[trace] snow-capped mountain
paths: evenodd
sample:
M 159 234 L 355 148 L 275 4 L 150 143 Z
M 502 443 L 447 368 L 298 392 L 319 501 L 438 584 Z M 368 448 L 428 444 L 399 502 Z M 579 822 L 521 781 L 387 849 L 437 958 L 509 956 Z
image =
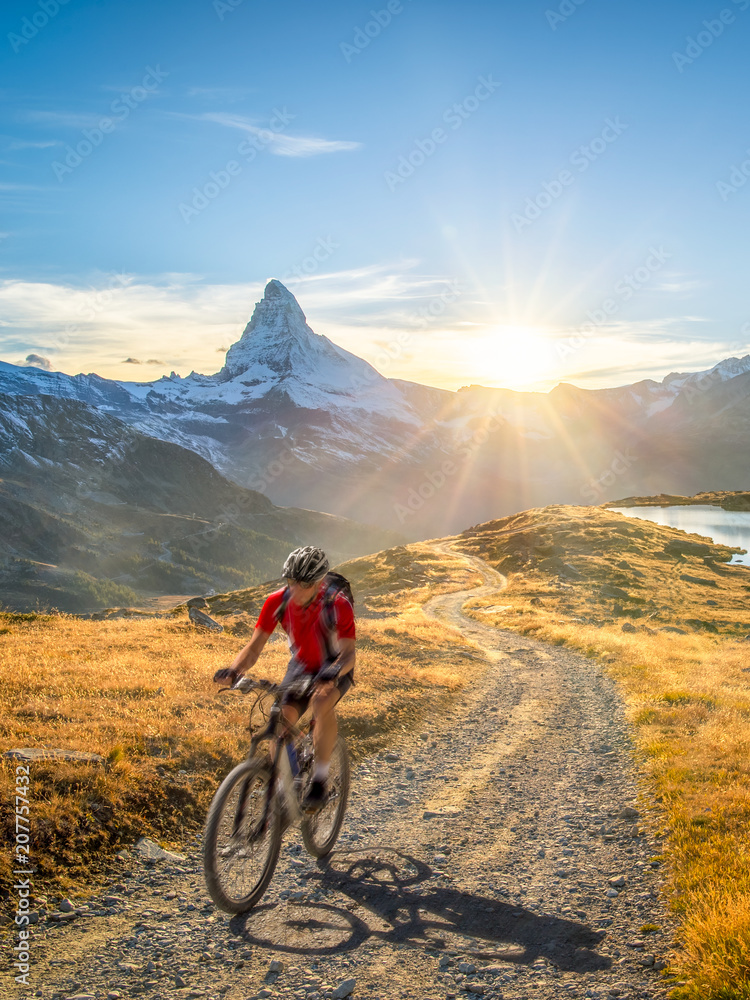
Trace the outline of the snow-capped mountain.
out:
M 245 586 L 277 577 L 289 549 L 317 538 L 335 561 L 386 547 L 399 540 L 391 532 L 313 511 L 275 507 L 266 496 L 239 486 L 220 475 L 212 465 L 193 452 L 143 434 L 86 403 L 44 395 L 0 395 L 0 599 L 4 605 L 22 609 L 36 606 L 37 601 L 68 611 L 132 601 L 122 586 L 141 592 L 194 593 Z
M 321 448 L 335 455 L 380 454 L 389 447 L 390 428 L 397 428 L 393 446 L 397 448 L 406 427 L 413 434 L 421 423 L 420 414 L 411 406 L 397 383 L 382 376 L 371 365 L 311 330 L 294 296 L 279 281 L 271 280 L 240 339 L 228 351 L 224 367 L 214 375 L 191 374 L 184 378 L 173 373 L 150 383 L 117 382 L 90 375 L 71 376 L 0 363 L 0 392 L 42 394 L 78 399 L 121 418 L 143 432 L 193 449 L 241 482 L 253 473 L 252 461 L 236 466 L 234 451 L 239 448 L 272 460 L 274 447 L 263 447 L 266 440 L 295 443 L 295 458 L 304 461 Z M 324 413 L 325 439 L 310 444 L 290 438 L 288 423 L 313 429 L 316 420 L 298 420 L 302 414 Z
M 265 493 L 274 503 L 324 510 L 400 530 L 415 537 L 464 529 L 468 523 L 551 502 L 599 502 L 629 493 L 638 494 L 749 487 L 750 357 L 726 359 L 707 372 L 677 374 L 613 389 L 585 390 L 562 384 L 546 395 L 472 386 L 455 393 L 381 376 L 371 365 L 311 330 L 296 299 L 279 281 L 271 280 L 240 339 L 228 351 L 223 369 L 213 375 L 168 376 L 151 383 L 116 382 L 93 375 L 70 376 L 0 363 L 0 392 L 18 395 L 44 394 L 75 399 L 118 418 L 143 433 L 196 451 L 234 482 Z

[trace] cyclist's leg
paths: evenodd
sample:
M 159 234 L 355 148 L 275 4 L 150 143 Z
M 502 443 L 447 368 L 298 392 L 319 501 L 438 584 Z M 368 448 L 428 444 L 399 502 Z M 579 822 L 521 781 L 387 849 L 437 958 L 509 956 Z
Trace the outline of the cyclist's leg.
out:
M 313 740 L 316 769 L 323 767 L 329 763 L 332 755 L 338 732 L 335 707 L 341 697 L 339 690 L 331 684 L 318 689 L 313 693 L 311 701 L 314 721 Z
M 282 701 L 282 715 L 284 719 L 294 725 L 307 709 L 307 699 L 301 699 L 288 691 Z M 303 673 L 303 669 L 300 663 L 293 657 L 288 664 L 286 673 L 281 683 L 283 687 L 297 680 L 299 680 Z
M 315 723 L 313 731 L 313 739 L 315 754 L 315 762 L 317 766 L 324 767 L 330 762 L 338 734 L 337 721 L 335 709 L 338 703 L 345 695 L 353 683 L 353 679 L 350 675 L 346 675 L 339 681 L 339 688 L 329 684 L 319 686 L 312 696 L 311 702 Z
M 296 724 L 300 717 L 301 713 L 297 702 L 290 702 L 282 705 L 282 715 L 285 720 L 291 724 Z

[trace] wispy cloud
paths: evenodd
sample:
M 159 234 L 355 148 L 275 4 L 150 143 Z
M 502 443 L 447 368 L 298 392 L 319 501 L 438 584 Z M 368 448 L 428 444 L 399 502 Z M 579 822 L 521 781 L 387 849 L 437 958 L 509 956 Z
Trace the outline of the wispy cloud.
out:
M 418 260 L 399 260 L 289 279 L 282 268 L 267 276 L 282 279 L 297 297 L 314 331 L 370 362 L 387 376 L 454 389 L 466 384 L 507 385 L 517 339 L 526 335 L 534 347 L 524 388 L 548 389 L 563 380 L 589 388 L 634 382 L 646 377 L 660 381 L 670 371 L 706 370 L 725 357 L 747 353 L 749 348 L 704 330 L 693 318 L 674 316 L 658 321 L 624 322 L 594 331 L 572 355 L 559 354 L 560 340 L 576 331 L 552 326 L 504 331 L 501 318 L 489 323 L 486 296 L 468 282 L 458 286 L 451 276 L 421 273 Z M 207 284 L 200 275 L 179 274 L 98 276 L 88 289 L 50 282 L 0 281 L 0 353 L 13 364 L 20 355 L 48 359 L 54 369 L 68 372 L 93 371 L 110 378 L 150 380 L 173 369 L 184 376 L 193 370 L 210 374 L 222 367 L 217 354 L 239 338 L 266 283 Z M 448 291 L 447 306 L 425 319 L 425 311 Z
M 611 320 L 595 327 L 587 320 L 576 326 L 556 327 L 549 335 L 554 339 L 565 339 L 578 336 L 590 341 L 603 340 L 614 341 L 622 339 L 632 342 L 650 342 L 659 341 L 672 342 L 678 340 L 680 335 L 677 331 L 683 332 L 688 324 L 708 322 L 704 319 L 683 315 L 677 315 L 639 320 Z
M 11 139 L 9 143 L 6 147 L 8 151 L 18 151 L 28 149 L 44 149 L 52 147 L 60 143 L 56 140 L 32 141 L 21 139 Z
M 7 191 L 5 192 L 28 191 L 34 191 L 47 190 L 47 187 L 37 185 L 19 184 L 10 182 L 0 182 L 0 192 Z
M 93 371 L 110 378 L 128 378 L 133 362 L 147 357 L 145 364 L 168 374 L 172 369 L 186 375 L 193 369 L 213 374 L 217 369 L 216 347 L 237 340 L 249 318 L 248 311 L 259 297 L 258 285 L 204 285 L 199 275 L 166 274 L 148 278 L 120 275 L 95 277 L 88 288 L 49 282 L 0 280 L 0 313 L 5 321 L 0 333 L 0 351 L 3 359 L 15 364 L 20 350 L 50 356 L 53 369 L 73 373 Z M 155 347 L 163 360 L 155 359 Z M 148 378 L 158 377 L 162 372 L 157 371 Z
M 209 112 L 198 116 L 200 119 L 231 128 L 240 130 L 259 138 L 272 154 L 283 156 L 303 158 L 339 152 L 352 151 L 362 148 L 362 143 L 353 141 L 324 139 L 319 137 L 294 135 L 284 132 L 275 132 L 260 126 L 246 117 L 220 112 Z
M 653 291 L 664 292 L 672 294 L 683 294 L 702 289 L 707 287 L 707 282 L 682 273 L 676 272 L 665 272 L 659 276 L 652 286 Z

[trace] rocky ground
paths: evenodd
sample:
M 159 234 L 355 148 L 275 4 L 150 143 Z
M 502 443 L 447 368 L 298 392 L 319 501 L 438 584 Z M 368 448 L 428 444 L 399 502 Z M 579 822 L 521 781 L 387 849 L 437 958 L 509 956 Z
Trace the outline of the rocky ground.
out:
M 49 998 L 190 998 L 242 1000 L 259 997 L 443 998 L 481 996 L 506 1000 L 667 996 L 661 969 L 674 932 L 660 894 L 659 845 L 650 831 L 631 755 L 631 745 L 617 692 L 595 661 L 471 621 L 460 614 L 466 592 L 434 598 L 429 612 L 458 625 L 490 664 L 482 679 L 421 732 L 406 732 L 392 749 L 364 761 L 354 772 L 348 816 L 337 849 L 325 863 L 306 856 L 296 830 L 287 832 L 278 868 L 264 901 L 247 916 L 231 918 L 212 907 L 203 883 L 198 841 L 184 859 L 122 860 L 122 875 L 104 892 L 74 903 L 71 912 L 43 915 L 32 942 L 32 984 L 19 995 Z M 485 592 L 497 591 L 503 579 L 476 560 L 486 579 Z

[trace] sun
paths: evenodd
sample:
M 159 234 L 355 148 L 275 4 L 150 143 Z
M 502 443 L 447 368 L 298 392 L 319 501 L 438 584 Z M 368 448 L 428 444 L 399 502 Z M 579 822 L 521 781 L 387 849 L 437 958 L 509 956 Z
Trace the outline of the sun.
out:
M 550 379 L 554 365 L 554 354 L 550 341 L 540 328 L 511 325 L 499 325 L 473 337 L 467 360 L 475 367 L 478 384 L 488 385 L 519 390 L 527 390 L 540 387 Z

